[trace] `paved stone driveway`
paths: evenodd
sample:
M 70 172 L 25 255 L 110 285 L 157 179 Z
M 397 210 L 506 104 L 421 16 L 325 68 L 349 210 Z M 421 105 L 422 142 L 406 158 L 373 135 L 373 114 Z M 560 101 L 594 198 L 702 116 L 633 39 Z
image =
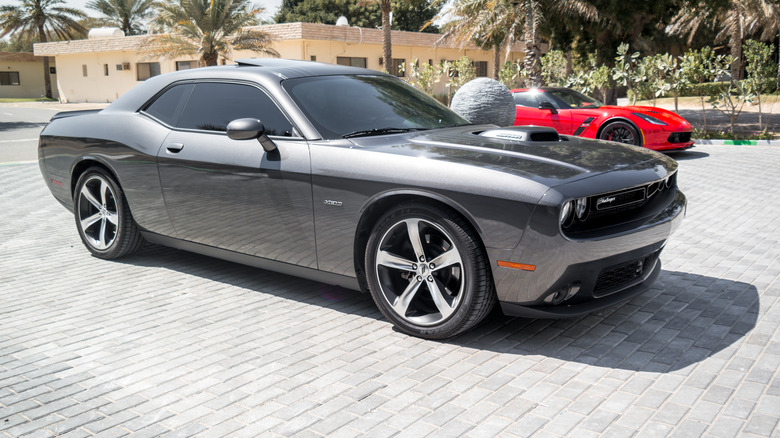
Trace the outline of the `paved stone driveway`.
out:
M 48 193 L 34 164 L 0 166 L 0 432 L 0 436 L 292 436 L 531 436 L 778 436 L 780 412 L 780 241 L 780 147 L 705 146 L 680 155 L 680 184 L 690 199 L 688 217 L 663 254 L 664 270 L 653 290 L 621 306 L 580 319 L 557 321 L 496 317 L 477 330 L 449 342 L 424 341 L 395 332 L 374 307 L 370 296 L 169 249 L 150 247 L 123 262 L 107 262 L 89 256 L 77 237 L 72 218 Z

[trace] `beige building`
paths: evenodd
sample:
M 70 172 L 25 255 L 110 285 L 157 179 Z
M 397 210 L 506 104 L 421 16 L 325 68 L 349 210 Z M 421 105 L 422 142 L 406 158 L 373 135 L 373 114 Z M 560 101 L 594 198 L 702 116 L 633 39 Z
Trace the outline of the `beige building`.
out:
M 16 52 L 0 52 L 0 98 L 41 98 L 45 96 L 45 89 L 43 65 L 43 58 L 30 53 Z M 56 66 L 53 58 L 50 58 L 50 67 L 53 97 L 57 98 L 56 82 Z
M 58 65 L 57 83 L 61 102 L 111 102 L 140 82 L 152 76 L 178 70 L 197 67 L 197 61 L 192 58 L 164 59 L 149 59 L 142 54 L 149 36 L 129 36 L 125 37 L 108 37 L 34 44 L 35 56 L 54 56 Z M 273 35 L 275 39 L 273 47 L 284 58 L 358 66 L 376 70 L 382 70 L 382 30 L 311 23 L 285 23 L 255 27 Z M 462 46 L 450 43 L 437 43 L 441 35 L 401 31 L 392 31 L 394 65 L 388 71 L 404 76 L 396 67 L 401 63 L 409 63 L 416 60 L 433 64 L 466 56 L 473 61 L 479 76 L 493 76 L 493 53 L 470 45 Z M 265 55 L 244 51 L 237 51 L 232 54 L 232 59 L 261 57 Z M 523 55 L 518 43 L 510 53 L 510 61 L 522 59 Z M 447 93 L 443 81 L 436 85 L 435 93 Z M 221 63 L 231 63 L 227 59 Z

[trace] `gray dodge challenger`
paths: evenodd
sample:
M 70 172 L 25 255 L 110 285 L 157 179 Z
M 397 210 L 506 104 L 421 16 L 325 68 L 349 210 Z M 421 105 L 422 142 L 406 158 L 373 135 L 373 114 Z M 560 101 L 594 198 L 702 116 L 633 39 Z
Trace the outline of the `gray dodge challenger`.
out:
M 149 78 L 104 109 L 58 113 L 42 131 L 39 142 L 39 166 L 53 196 L 74 214 L 78 232 L 86 248 L 98 258 L 113 259 L 130 255 L 146 241 L 370 293 L 381 312 L 402 332 L 432 340 L 454 336 L 476 326 L 498 303 L 505 314 L 537 318 L 576 317 L 625 301 L 647 290 L 660 274 L 660 252 L 685 215 L 686 199 L 677 186 L 677 163 L 667 156 L 634 146 L 562 135 L 545 127 L 474 125 L 394 76 L 358 68 L 292 60 L 250 59 L 233 65 L 182 71 Z

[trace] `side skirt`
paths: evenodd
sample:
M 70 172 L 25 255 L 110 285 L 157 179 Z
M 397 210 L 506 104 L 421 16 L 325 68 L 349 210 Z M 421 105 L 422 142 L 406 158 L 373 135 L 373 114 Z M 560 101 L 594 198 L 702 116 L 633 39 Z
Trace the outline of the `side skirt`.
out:
M 357 278 L 332 273 L 248 255 L 200 244 L 142 231 L 143 237 L 149 242 L 228 261 L 298 277 L 360 291 L 360 287 Z

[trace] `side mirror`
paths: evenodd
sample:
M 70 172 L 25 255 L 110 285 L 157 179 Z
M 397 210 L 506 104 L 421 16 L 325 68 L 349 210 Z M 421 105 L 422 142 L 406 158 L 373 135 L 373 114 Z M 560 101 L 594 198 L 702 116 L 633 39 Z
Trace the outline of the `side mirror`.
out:
M 231 121 L 227 126 L 226 130 L 228 137 L 234 140 L 241 140 L 258 139 L 265 151 L 270 152 L 276 149 L 276 145 L 265 135 L 265 128 L 263 124 L 260 120 L 252 118 L 244 118 Z
M 556 108 L 554 107 L 552 103 L 546 101 L 540 103 L 538 108 L 540 109 L 549 110 L 551 111 L 551 114 L 557 114 L 558 112 Z

